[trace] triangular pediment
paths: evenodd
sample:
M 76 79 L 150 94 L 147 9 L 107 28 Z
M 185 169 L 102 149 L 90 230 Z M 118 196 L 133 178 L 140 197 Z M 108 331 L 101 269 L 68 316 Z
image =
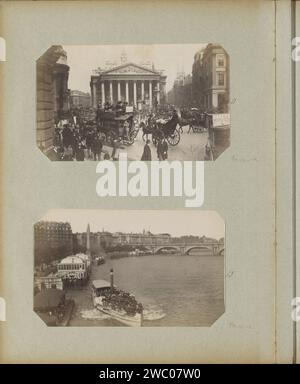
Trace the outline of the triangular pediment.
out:
M 113 74 L 111 75 L 120 74 L 127 74 L 131 75 L 135 74 L 144 75 L 159 75 L 159 73 L 155 71 L 149 69 L 138 65 L 133 63 L 127 63 L 120 66 L 112 68 L 106 71 L 102 72 L 102 74 Z

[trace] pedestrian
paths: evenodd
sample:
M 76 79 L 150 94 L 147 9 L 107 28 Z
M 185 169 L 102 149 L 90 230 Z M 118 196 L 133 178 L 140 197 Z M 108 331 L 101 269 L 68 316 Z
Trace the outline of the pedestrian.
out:
M 73 134 L 71 130 L 68 125 L 69 124 L 65 124 L 62 133 L 63 141 L 63 145 L 66 149 L 67 148 L 70 146 L 68 145 L 72 145 L 72 140 Z
M 163 150 L 162 141 L 159 137 L 157 147 L 157 156 L 160 162 L 161 161 L 163 160 Z
M 96 160 L 100 161 L 101 159 L 101 154 L 103 146 L 103 144 L 101 138 L 99 134 L 96 134 L 92 146 L 92 151 L 94 156 L 94 160 Z
M 62 144 L 62 136 L 59 128 L 55 128 L 55 132 L 53 144 L 56 147 L 60 147 Z
M 76 156 L 76 153 L 80 140 L 79 136 L 74 128 L 72 128 L 71 145 L 73 153 L 73 160 Z
M 91 130 L 88 130 L 86 137 L 86 141 L 87 155 L 88 158 L 91 158 L 92 147 L 93 141 L 93 132 L 92 134 Z
M 118 160 L 117 159 L 116 153 L 117 154 L 118 143 L 117 139 L 114 139 L 113 142 L 113 149 L 111 154 L 111 158 L 114 160 Z
M 121 115 L 122 115 L 123 111 L 123 105 L 122 101 L 118 101 L 117 105 L 116 106 L 116 115 L 117 117 Z
M 179 116 L 177 111 L 174 107 L 172 114 L 172 119 L 178 123 L 179 121 Z
M 141 159 L 143 161 L 151 161 L 151 150 L 149 144 L 150 144 L 150 140 L 148 139 L 146 142 Z
M 76 160 L 79 161 L 84 161 L 85 155 L 84 151 L 85 147 L 84 143 L 83 142 L 82 140 L 81 142 L 79 142 L 77 147 L 76 150 Z
M 129 126 L 129 122 L 127 121 L 125 121 L 123 125 L 123 139 L 128 140 Z
M 165 160 L 168 158 L 168 146 L 167 142 L 165 138 L 163 138 L 162 145 L 162 159 Z

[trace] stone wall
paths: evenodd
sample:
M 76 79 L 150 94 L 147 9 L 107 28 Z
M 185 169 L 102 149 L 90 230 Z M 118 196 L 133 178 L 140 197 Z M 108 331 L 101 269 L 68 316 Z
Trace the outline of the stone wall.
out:
M 66 63 L 66 54 L 61 46 L 52 46 L 37 60 L 36 69 L 36 125 L 36 135 L 37 145 L 42 151 L 46 153 L 52 148 L 54 135 L 54 128 L 55 122 L 62 114 L 67 112 L 69 106 L 68 99 L 68 78 L 69 68 Z
M 37 145 L 41 150 L 45 150 L 52 146 L 53 142 L 54 130 L 54 98 L 53 85 L 52 66 L 45 63 L 46 64 L 37 64 L 37 106 L 36 110 L 37 116 Z

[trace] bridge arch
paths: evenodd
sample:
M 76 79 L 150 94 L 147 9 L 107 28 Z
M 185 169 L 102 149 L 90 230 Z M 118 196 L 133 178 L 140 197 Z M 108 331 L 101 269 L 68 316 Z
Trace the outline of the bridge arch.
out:
M 213 252 L 213 248 L 208 246 L 200 245 L 195 245 L 193 246 L 187 247 L 185 251 L 185 254 L 188 255 L 190 251 L 196 249 L 203 250 L 207 250 Z
M 148 251 L 152 251 L 152 250 L 151 246 L 145 245 L 143 245 L 143 248 Z M 138 249 L 138 246 L 137 247 Z
M 163 246 L 159 246 L 155 248 L 153 253 L 156 254 L 163 249 L 171 249 L 175 250 L 179 252 L 181 252 L 181 251 L 180 247 L 172 245 L 161 245 Z
M 225 248 L 223 248 L 218 251 L 218 255 L 223 256 L 224 256 Z

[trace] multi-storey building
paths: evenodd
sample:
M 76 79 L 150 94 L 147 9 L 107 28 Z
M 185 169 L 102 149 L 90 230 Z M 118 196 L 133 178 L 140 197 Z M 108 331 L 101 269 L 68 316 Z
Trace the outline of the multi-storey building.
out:
M 73 250 L 73 238 L 71 225 L 68 223 L 59 222 L 43 221 L 38 221 L 34 226 L 35 255 L 36 262 L 38 263 L 42 261 L 46 262 L 54 259 L 58 259 L 68 255 L 72 254 Z
M 133 106 L 138 107 L 143 104 L 147 105 L 151 108 L 156 105 L 161 104 L 165 102 L 165 95 L 166 77 L 161 70 L 157 70 L 152 63 L 143 63 L 139 64 L 128 62 L 125 54 L 122 54 L 120 62 L 107 62 L 105 67 L 94 70 L 90 82 L 92 101 L 92 105 L 95 109 L 99 104 L 104 105 L 107 100 L 115 105 L 118 101 L 123 101 Z
M 217 240 L 213 238 L 210 238 L 205 236 L 187 235 L 182 235 L 184 236 L 176 237 L 172 237 L 171 239 L 171 243 L 176 244 L 176 243 L 185 244 L 202 243 L 206 245 L 213 244 L 217 242 Z
M 46 245 L 52 248 L 58 247 L 63 245 L 68 247 L 71 251 L 73 243 L 72 234 L 72 229 L 69 223 L 58 222 L 42 221 L 38 221 L 34 226 L 35 243 L 37 246 L 42 245 Z
M 112 246 L 113 240 L 113 235 L 109 232 L 104 231 L 100 232 L 91 232 L 89 236 L 90 238 L 90 249 L 92 253 L 94 253 L 98 252 L 98 251 L 106 248 Z M 79 252 L 83 252 L 87 250 L 87 233 L 85 232 L 83 233 L 75 233 L 73 236 L 74 245 L 74 249 Z
M 189 107 L 193 105 L 192 92 L 192 77 L 190 74 L 186 76 L 183 72 L 179 72 L 175 80 L 172 88 L 168 93 L 167 97 L 168 103 L 173 104 L 178 107 L 188 106 Z
M 229 95 L 229 56 L 222 46 L 215 44 L 208 44 L 205 48 L 201 50 L 194 55 L 194 61 L 192 71 L 192 97 L 196 105 L 207 112 L 228 113 Z
M 204 236 L 186 235 L 178 237 L 173 237 L 167 233 L 163 233 L 155 234 L 149 231 L 144 230 L 138 233 L 134 232 L 126 233 L 128 232 L 119 232 L 111 233 L 104 230 L 100 232 L 91 232 L 89 236 L 90 240 L 90 249 L 93 255 L 108 248 L 125 245 L 128 245 L 133 247 L 146 246 L 154 246 L 178 244 L 191 244 L 195 243 L 197 244 L 201 243 L 207 245 L 215 244 L 218 240 Z M 75 252 L 87 252 L 87 232 L 79 233 L 74 234 L 74 248 Z M 220 244 L 224 243 L 224 239 L 220 239 Z
M 96 253 L 104 249 L 120 245 L 130 245 L 134 246 L 145 245 L 160 245 L 169 244 L 171 240 L 171 236 L 167 233 L 159 234 L 154 234 L 149 231 L 144 231 L 140 233 L 131 233 L 119 232 L 111 233 L 104 230 L 100 232 L 90 232 L 90 248 L 92 253 Z M 87 244 L 87 233 L 76 233 L 73 235 L 74 239 L 74 249 L 79 252 L 85 252 Z
M 149 231 L 144 231 L 141 233 L 124 233 L 118 232 L 113 234 L 113 245 L 131 245 L 135 246 L 142 245 L 146 246 L 147 245 L 166 245 L 170 243 L 171 236 L 167 233 L 159 234 L 154 234 Z
M 88 93 L 83 92 L 78 90 L 71 90 L 70 93 L 70 104 L 71 108 L 81 108 L 79 107 L 87 108 L 91 106 L 91 95 Z

